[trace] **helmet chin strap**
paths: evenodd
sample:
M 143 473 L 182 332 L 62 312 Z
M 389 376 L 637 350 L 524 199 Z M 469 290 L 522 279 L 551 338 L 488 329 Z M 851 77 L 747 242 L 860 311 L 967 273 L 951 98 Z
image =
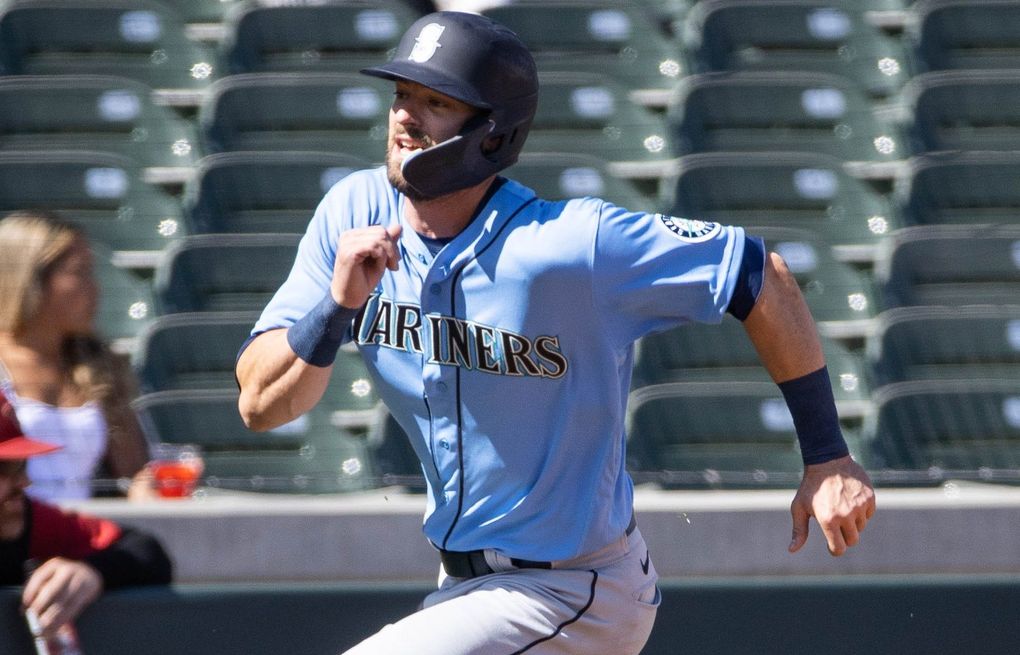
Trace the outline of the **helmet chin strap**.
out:
M 483 143 L 496 125 L 487 115 L 479 115 L 468 120 L 458 135 L 436 145 L 411 154 L 402 162 L 401 169 L 402 175 L 409 186 L 426 198 L 435 198 L 473 186 L 494 175 L 504 167 L 486 157 L 482 149 Z

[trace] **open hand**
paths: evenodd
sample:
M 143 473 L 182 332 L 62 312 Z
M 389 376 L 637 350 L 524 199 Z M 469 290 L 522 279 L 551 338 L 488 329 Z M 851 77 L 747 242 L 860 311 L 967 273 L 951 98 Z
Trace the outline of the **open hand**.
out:
M 793 534 L 789 549 L 791 553 L 800 549 L 807 540 L 810 516 L 815 517 L 825 536 L 830 554 L 840 556 L 850 547 L 859 543 L 860 534 L 876 510 L 875 494 L 870 479 L 864 469 L 849 456 L 823 463 L 806 466 L 802 481 L 791 506 L 793 522 Z

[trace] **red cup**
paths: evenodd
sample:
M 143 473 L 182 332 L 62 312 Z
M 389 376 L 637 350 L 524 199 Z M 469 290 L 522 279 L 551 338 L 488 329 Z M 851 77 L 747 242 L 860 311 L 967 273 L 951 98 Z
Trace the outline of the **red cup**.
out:
M 204 468 L 202 460 L 197 447 L 183 444 L 158 444 L 153 450 L 155 459 L 149 464 L 155 489 L 161 498 L 181 498 L 190 497 L 194 491 Z

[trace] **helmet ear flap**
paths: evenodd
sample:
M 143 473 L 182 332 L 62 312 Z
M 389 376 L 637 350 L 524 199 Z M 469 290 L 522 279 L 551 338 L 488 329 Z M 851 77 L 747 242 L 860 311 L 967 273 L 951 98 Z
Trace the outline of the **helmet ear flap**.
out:
M 488 158 L 483 150 L 483 145 L 490 136 L 495 125 L 485 113 L 470 118 L 457 135 L 443 142 L 408 156 L 401 165 L 401 173 L 407 184 L 424 197 L 434 198 L 475 185 L 496 174 L 504 167 L 503 162 Z

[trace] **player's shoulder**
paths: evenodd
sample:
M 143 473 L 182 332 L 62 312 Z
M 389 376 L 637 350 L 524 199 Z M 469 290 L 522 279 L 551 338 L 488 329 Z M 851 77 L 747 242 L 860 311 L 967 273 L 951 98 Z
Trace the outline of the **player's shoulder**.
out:
M 384 165 L 376 168 L 358 170 L 347 175 L 332 185 L 323 198 L 321 206 L 328 223 L 336 222 L 343 228 L 356 227 L 379 223 L 382 217 L 392 214 L 399 201 L 399 195 L 388 181 Z

